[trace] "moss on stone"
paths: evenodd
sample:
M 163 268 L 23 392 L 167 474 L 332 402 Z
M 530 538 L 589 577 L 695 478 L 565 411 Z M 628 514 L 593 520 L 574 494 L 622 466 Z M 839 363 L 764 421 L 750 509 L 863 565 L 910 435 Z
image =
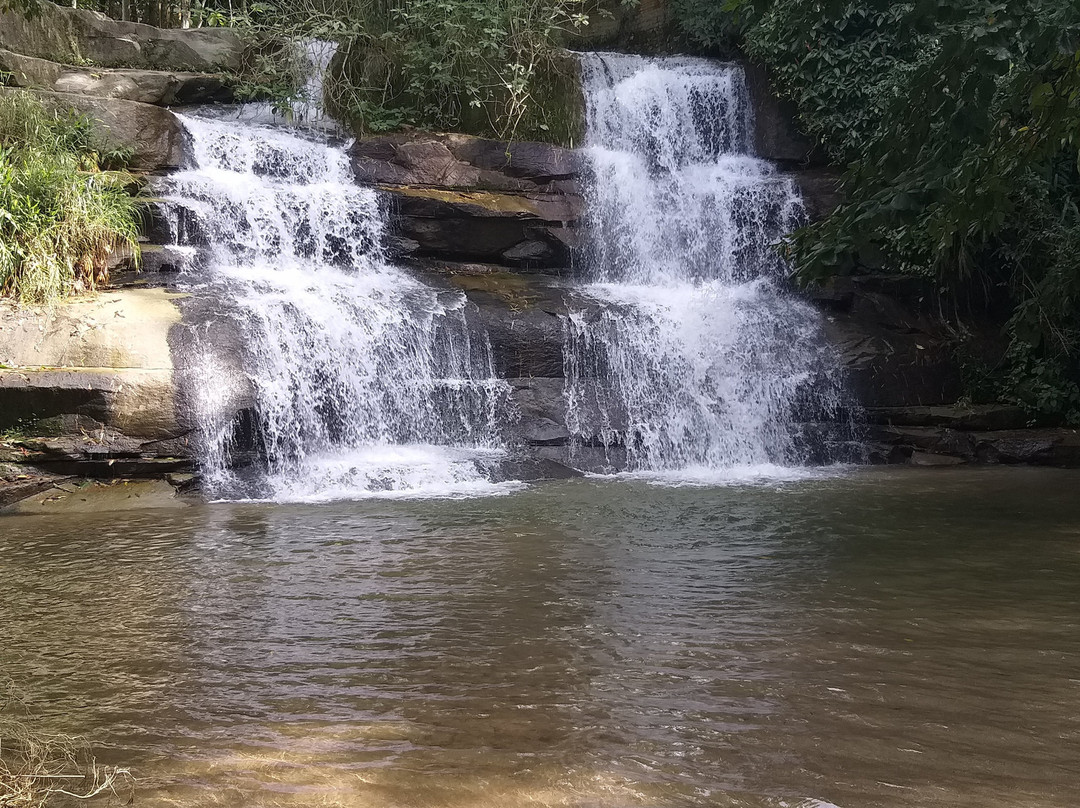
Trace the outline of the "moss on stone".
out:
M 504 302 L 513 310 L 523 310 L 533 305 L 540 296 L 533 291 L 529 280 L 523 276 L 508 272 L 493 272 L 485 274 L 455 275 L 450 277 L 450 282 L 465 292 L 484 292 Z

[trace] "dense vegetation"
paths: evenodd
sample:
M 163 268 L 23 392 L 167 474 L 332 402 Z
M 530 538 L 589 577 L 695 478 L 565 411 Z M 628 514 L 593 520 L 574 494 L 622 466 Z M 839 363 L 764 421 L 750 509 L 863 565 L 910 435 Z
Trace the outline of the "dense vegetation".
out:
M 330 105 L 340 118 L 353 121 L 361 131 L 380 131 L 409 126 L 503 136 L 535 137 L 563 142 L 571 142 L 579 124 L 575 62 L 561 51 L 566 33 L 587 23 L 582 0 L 270 0 L 252 6 L 244 24 L 267 40 L 315 38 L 340 43 L 327 83 Z M 279 69 L 280 87 L 289 88 L 288 67 Z M 264 88 L 274 94 L 274 81 Z
M 919 0 L 911 2 L 822 0 L 810 3 L 799 0 L 675 0 L 674 9 L 684 34 L 704 48 L 723 48 L 735 41 L 771 68 L 781 89 L 797 103 L 805 129 L 825 146 L 834 163 L 846 167 L 843 180 L 848 202 L 827 220 L 798 232 L 789 247 L 803 280 L 819 280 L 839 273 L 888 270 L 932 277 L 959 318 L 998 320 L 1009 344 L 1001 363 L 990 371 L 988 395 L 1003 395 L 1024 404 L 1034 415 L 1075 421 L 1080 415 L 1080 173 L 1080 5 L 1074 0 Z
M 283 108 L 302 99 L 303 83 L 297 80 L 297 61 L 289 51 L 274 44 L 312 38 L 339 43 L 340 49 L 327 82 L 332 108 L 339 117 L 355 122 L 361 131 L 380 131 L 410 126 L 502 136 L 533 137 L 570 143 L 580 127 L 576 64 L 561 49 L 568 33 L 587 24 L 586 0 L 205 0 L 85 0 L 78 4 L 115 17 L 168 27 L 231 26 L 244 29 L 255 43 L 253 63 L 241 75 L 242 96 L 270 98 Z M 13 6 L 31 12 L 38 0 L 0 0 L 0 6 Z
M 105 149 L 95 138 L 89 121 L 73 112 L 48 109 L 35 95 L 14 91 L 0 96 L 0 291 L 25 301 L 41 302 L 76 291 L 89 290 L 107 279 L 110 260 L 118 250 L 138 251 L 138 202 L 125 188 L 132 180 L 126 173 L 108 170 L 121 167 L 128 155 L 121 151 Z

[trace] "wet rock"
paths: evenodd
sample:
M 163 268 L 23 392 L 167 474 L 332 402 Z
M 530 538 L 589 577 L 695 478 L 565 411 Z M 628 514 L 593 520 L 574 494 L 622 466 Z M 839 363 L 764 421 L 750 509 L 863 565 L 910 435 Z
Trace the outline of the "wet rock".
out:
M 353 146 L 351 152 L 355 176 L 362 183 L 437 187 L 451 189 L 513 192 L 576 193 L 577 156 L 569 150 L 545 143 L 496 141 L 459 134 L 406 133 L 359 139 Z
M 507 194 L 487 192 L 463 192 L 438 189 L 391 187 L 384 186 L 383 190 L 391 202 L 393 236 L 416 245 L 412 254 L 465 261 L 489 262 L 524 268 L 555 268 L 567 265 L 570 260 L 571 247 L 576 241 L 565 232 L 575 228 L 583 210 L 580 197 L 549 194 Z
M 539 446 L 534 448 L 533 452 L 538 457 L 554 460 L 587 474 L 608 474 L 617 473 L 627 470 L 627 464 L 625 448 L 617 445 L 608 447 L 571 444 L 564 446 Z
M 143 171 L 152 171 L 173 169 L 179 167 L 182 157 L 182 130 L 174 115 L 166 109 L 154 105 L 125 100 L 101 98 L 68 93 L 33 90 L 26 91 L 0 87 L 0 93 L 33 92 L 49 107 L 62 110 L 75 109 L 90 119 L 97 133 L 111 146 L 128 148 L 133 152 L 132 169 Z
M 490 481 L 495 483 L 512 481 L 525 482 L 571 479 L 583 476 L 581 472 L 555 460 L 537 457 L 519 457 L 500 460 L 489 463 L 479 463 L 481 470 Z
M 889 426 L 872 425 L 866 429 L 871 462 L 907 462 L 919 465 L 944 465 L 953 461 L 929 458 L 953 458 L 958 462 L 989 464 L 1019 464 L 1070 467 L 1080 467 L 1080 431 L 1065 428 L 969 431 L 939 427 Z
M 507 380 L 513 389 L 512 400 L 520 414 L 520 419 L 515 425 L 515 432 L 518 439 L 532 446 L 566 445 L 571 437 L 566 425 L 566 403 L 564 393 L 564 380 L 560 378 L 517 378 Z
M 186 507 L 190 502 L 176 495 L 177 491 L 164 480 L 104 480 L 68 479 L 20 500 L 5 509 L 10 513 L 69 513 L 78 514 L 91 512 L 132 510 L 143 511 L 159 508 Z
M 805 164 L 814 157 L 813 142 L 800 131 L 797 125 L 797 109 L 793 103 L 778 96 L 773 89 L 767 72 L 761 65 L 754 63 L 744 63 L 747 87 L 753 107 L 755 152 L 758 157 L 780 163 L 795 164 Z
M 583 213 L 584 203 L 580 197 L 564 195 L 535 193 L 512 194 L 483 191 L 457 191 L 437 189 L 386 186 L 381 189 L 390 197 L 396 212 L 404 216 L 431 218 L 451 218 L 470 217 L 504 219 L 538 220 L 547 223 L 568 225 L 579 221 Z
M 958 465 L 962 465 L 967 462 L 964 458 L 947 455 L 941 455 L 922 452 L 913 452 L 908 456 L 907 461 L 910 465 L 926 467 L 948 467 Z
M 980 462 L 988 463 L 1040 465 L 1062 467 L 1080 467 L 1080 431 L 1071 429 L 1048 429 L 1009 430 L 974 433 L 975 455 Z
M 24 56 L 0 49 L 0 70 L 9 74 L 9 84 L 17 87 L 113 99 L 127 100 L 162 106 L 232 101 L 233 92 L 218 75 L 207 74 L 128 69 L 110 69 L 74 67 L 36 58 Z
M 35 5 L 35 12 L 31 17 L 13 9 L 0 14 L 0 46 L 24 55 L 76 64 L 88 63 L 95 66 L 213 73 L 221 70 L 238 70 L 241 66 L 246 46 L 233 30 L 225 28 L 163 29 L 143 24 L 113 20 L 100 13 L 84 9 L 64 7 L 43 0 Z
M 950 346 L 950 333 L 941 322 L 906 305 L 898 295 L 885 292 L 863 283 L 853 281 L 845 286 L 839 284 L 832 290 L 835 295 L 847 295 L 847 301 L 841 296 L 826 313 L 825 334 L 837 351 L 856 399 L 869 408 L 949 405 L 958 400 L 963 392 L 961 374 Z
M 488 334 L 496 375 L 509 379 L 534 377 L 561 378 L 563 373 L 563 348 L 565 337 L 561 315 L 565 310 L 560 289 L 546 285 L 539 276 L 518 276 L 504 272 L 491 275 L 471 276 L 451 276 L 450 282 L 464 291 L 472 306 L 469 316 L 474 326 Z
M 801 194 L 806 215 L 810 221 L 819 221 L 833 212 L 843 200 L 839 174 L 834 170 L 822 168 L 796 170 L 793 175 Z
M 1021 429 L 1027 425 L 1028 417 L 1022 409 L 1013 405 L 996 404 L 992 405 L 908 407 L 891 407 L 869 408 L 865 411 L 870 422 L 889 425 L 928 427 L 943 426 L 958 430 L 983 431 Z

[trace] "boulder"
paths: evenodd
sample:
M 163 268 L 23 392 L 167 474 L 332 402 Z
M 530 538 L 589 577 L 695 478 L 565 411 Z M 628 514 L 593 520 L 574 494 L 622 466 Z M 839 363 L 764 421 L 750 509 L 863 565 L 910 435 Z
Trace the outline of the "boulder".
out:
M 761 158 L 787 164 L 806 164 L 817 158 L 813 142 L 800 131 L 796 123 L 797 109 L 793 103 L 779 97 L 775 92 L 766 70 L 759 63 L 744 63 L 746 83 L 753 109 L 755 154 Z
M 180 29 L 161 29 L 146 24 L 117 21 L 90 10 L 64 7 L 42 0 L 31 17 L 19 11 L 10 10 L 0 14 L 0 47 L 26 55 L 56 62 L 97 66 L 199 72 L 235 71 L 240 69 L 245 51 L 244 43 L 233 30 L 220 28 Z
M 169 332 L 181 317 L 174 296 L 162 290 L 134 289 L 65 301 L 46 308 L 20 308 L 4 302 L 0 314 L 0 428 L 30 435 L 100 434 L 104 443 L 107 435 L 121 434 L 139 443 L 176 437 L 184 432 L 177 413 Z
M 566 266 L 579 237 L 576 228 L 584 207 L 580 197 L 554 194 L 514 194 L 405 187 L 381 186 L 391 201 L 394 236 L 405 239 L 416 255 L 468 261 L 491 262 L 513 267 L 534 268 L 556 268 Z
M 219 75 L 130 69 L 99 69 L 76 67 L 25 56 L 0 49 L 0 70 L 9 74 L 9 84 L 20 87 L 112 99 L 127 100 L 162 106 L 231 101 L 233 97 L 232 90 Z
M 132 152 L 132 168 L 141 171 L 169 170 L 179 166 L 182 158 L 182 130 L 174 115 L 167 110 L 154 105 L 124 100 L 101 98 L 68 93 L 40 91 L 32 91 L 49 106 L 60 109 L 74 109 L 91 119 L 99 135 L 111 146 L 129 148 Z M 28 92 L 0 87 L 0 92 Z
M 513 192 L 576 193 L 577 157 L 572 151 L 545 143 L 496 141 L 459 134 L 406 133 L 358 139 L 351 148 L 353 168 L 359 182 L 373 184 L 431 186 L 449 189 Z

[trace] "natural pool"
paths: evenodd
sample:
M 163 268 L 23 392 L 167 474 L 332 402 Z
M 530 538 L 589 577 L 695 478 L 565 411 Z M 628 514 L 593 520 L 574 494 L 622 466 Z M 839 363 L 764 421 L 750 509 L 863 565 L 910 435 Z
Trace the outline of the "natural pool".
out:
M 1039 808 L 1076 805 L 1080 772 L 1080 472 L 1027 469 L 946 470 L 866 469 L 830 477 L 750 486 L 664 488 L 630 480 L 588 480 L 535 486 L 506 496 L 459 500 L 365 501 L 306 506 L 224 504 L 95 513 L 77 512 L 0 517 L 0 670 L 28 693 L 49 728 L 93 737 L 104 760 L 134 769 L 138 805 L 513 806 L 950 806 Z

